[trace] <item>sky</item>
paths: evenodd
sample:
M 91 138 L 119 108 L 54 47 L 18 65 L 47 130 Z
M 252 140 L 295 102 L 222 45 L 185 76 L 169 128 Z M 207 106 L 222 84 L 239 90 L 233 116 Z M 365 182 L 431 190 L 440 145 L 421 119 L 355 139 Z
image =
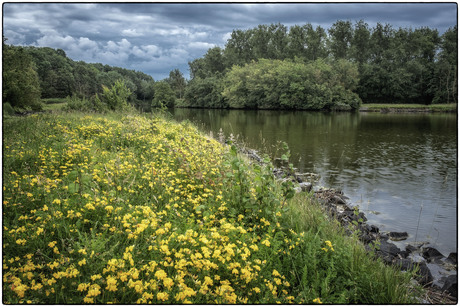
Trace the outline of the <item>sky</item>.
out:
M 328 29 L 338 20 L 345 20 L 354 23 L 362 19 L 372 28 L 379 22 L 383 24 L 389 23 L 394 29 L 427 27 L 439 30 L 440 34 L 457 24 L 457 2 L 434 3 L 407 2 L 397 3 L 326 3 L 269 3 L 88 3 L 15 3 L 3 2 L 3 35 L 8 39 L 6 44 L 58 48 L 63 49 L 71 60 L 106 64 L 144 72 L 159 80 L 168 77 L 171 70 L 178 69 L 183 73 L 185 78 L 189 78 L 188 62 L 203 56 L 209 48 L 217 46 L 224 48 L 233 30 L 254 28 L 261 24 L 281 23 L 287 26 L 310 24 Z

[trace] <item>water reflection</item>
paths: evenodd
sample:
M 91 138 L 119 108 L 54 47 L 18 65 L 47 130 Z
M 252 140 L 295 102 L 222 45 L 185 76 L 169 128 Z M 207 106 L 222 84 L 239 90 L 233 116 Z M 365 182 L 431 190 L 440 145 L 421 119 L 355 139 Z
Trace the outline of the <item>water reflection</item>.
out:
M 206 132 L 213 131 L 215 136 L 221 128 L 227 136 L 231 133 L 242 137 L 247 146 L 258 149 L 273 155 L 279 140 L 288 142 L 292 155 L 292 162 L 300 171 L 320 173 L 321 177 L 320 185 L 342 189 L 354 205 L 359 205 L 361 210 L 366 211 L 369 221 L 384 230 L 405 231 L 411 234 L 408 240 L 429 241 L 444 254 L 456 250 L 457 136 L 457 117 L 451 114 L 419 114 L 331 113 L 219 110 L 176 109 L 172 112 L 177 120 L 188 119 L 202 126 Z

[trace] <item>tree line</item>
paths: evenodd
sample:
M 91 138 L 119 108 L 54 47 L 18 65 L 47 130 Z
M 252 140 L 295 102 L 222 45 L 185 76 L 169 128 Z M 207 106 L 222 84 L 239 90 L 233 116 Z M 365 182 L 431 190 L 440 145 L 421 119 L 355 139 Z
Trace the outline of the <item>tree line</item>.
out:
M 258 109 L 347 110 L 359 108 L 361 103 L 456 103 L 458 94 L 457 85 L 457 27 L 452 27 L 440 36 L 437 30 L 425 27 L 416 29 L 404 28 L 394 29 L 391 25 L 378 23 L 372 29 L 362 20 L 354 23 L 339 20 L 326 30 L 320 26 L 314 27 L 310 23 L 290 27 L 280 24 L 262 25 L 246 30 L 234 30 L 224 48 L 216 47 L 209 49 L 204 56 L 189 62 L 190 80 L 186 80 L 178 69 L 173 69 L 165 80 L 154 81 L 152 77 L 142 72 L 101 64 L 70 60 L 63 50 L 44 47 L 26 47 L 7 45 L 3 38 L 3 102 L 17 108 L 40 108 L 40 99 L 72 97 L 71 102 L 86 100 L 88 108 L 97 109 L 102 95 L 119 92 L 126 96 L 126 102 L 146 111 L 156 107 L 244 108 Z
M 16 109 L 24 109 L 31 108 L 37 111 L 41 106 L 40 102 L 44 99 L 68 98 L 68 102 L 76 108 L 84 105 L 84 109 L 92 109 L 96 110 L 102 107 L 113 109 L 120 106 L 120 102 L 113 97 L 113 93 L 125 98 L 125 102 L 144 110 L 148 110 L 153 107 L 172 107 L 176 98 L 182 98 L 186 80 L 177 69 L 171 72 L 171 77 L 157 82 L 149 75 L 142 72 L 96 63 L 88 63 L 81 61 L 74 61 L 66 56 L 65 52 L 61 49 L 54 49 L 46 47 L 27 47 L 8 45 L 4 37 L 3 42 L 3 102 Z M 101 106 L 100 101 L 104 102 L 104 97 L 108 99 Z
M 391 25 L 378 23 L 372 29 L 362 20 L 353 24 L 349 21 L 338 21 L 326 30 L 320 26 L 314 27 L 310 24 L 296 25 L 289 28 L 281 24 L 262 25 L 248 30 L 234 30 L 224 48 L 216 47 L 209 49 L 204 56 L 189 62 L 191 79 L 185 91 L 183 105 L 192 107 L 302 109 L 332 109 L 336 108 L 355 109 L 361 103 L 453 103 L 457 103 L 457 27 L 450 28 L 441 36 L 436 29 L 426 27 L 415 29 L 394 29 Z

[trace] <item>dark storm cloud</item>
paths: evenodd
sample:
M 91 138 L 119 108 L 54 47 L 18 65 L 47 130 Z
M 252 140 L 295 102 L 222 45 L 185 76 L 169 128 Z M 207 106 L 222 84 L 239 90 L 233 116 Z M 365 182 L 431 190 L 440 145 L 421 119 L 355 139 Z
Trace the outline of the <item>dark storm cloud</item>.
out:
M 390 24 L 395 28 L 417 28 L 425 26 L 438 29 L 440 34 L 456 24 L 457 7 L 456 3 L 294 3 L 287 4 L 275 3 L 212 3 L 20 3 L 3 3 L 3 33 L 10 44 L 44 46 L 64 49 L 69 57 L 73 59 L 119 66 L 143 71 L 150 74 L 156 79 L 163 79 L 173 68 L 178 68 L 188 77 L 188 62 L 203 55 L 208 49 L 214 46 L 224 47 L 233 29 L 246 29 L 255 27 L 260 24 L 282 23 L 287 26 L 300 25 L 307 23 L 327 29 L 338 20 L 348 20 L 353 23 L 363 19 L 372 28 L 377 22 Z

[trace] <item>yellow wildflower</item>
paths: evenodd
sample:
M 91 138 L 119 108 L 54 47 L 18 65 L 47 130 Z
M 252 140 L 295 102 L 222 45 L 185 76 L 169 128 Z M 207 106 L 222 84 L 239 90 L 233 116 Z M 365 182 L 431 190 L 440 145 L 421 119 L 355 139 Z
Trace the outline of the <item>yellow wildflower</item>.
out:
M 17 242 L 16 243 L 19 245 L 26 245 L 24 244 L 28 241 L 24 239 L 19 239 L 15 241 Z
M 96 274 L 91 276 L 91 280 L 94 281 L 98 279 L 100 279 L 103 277 L 99 274 Z
M 107 287 L 104 289 L 106 289 L 113 292 L 117 291 L 117 281 L 114 277 L 110 276 L 108 277 L 107 278 Z
M 266 245 L 268 247 L 270 247 L 271 244 L 269 240 L 267 239 L 265 239 L 265 240 L 261 242 L 261 244 Z
M 169 296 L 167 293 L 163 292 L 159 292 L 157 295 L 157 299 L 163 301 L 164 301 L 168 300 Z
M 164 278 L 163 281 L 164 288 L 165 286 L 168 290 L 171 289 L 174 284 L 173 280 L 170 278 Z
M 155 277 L 160 280 L 165 279 L 167 277 L 167 273 L 163 270 L 162 269 L 158 270 L 155 274 Z
M 322 304 L 322 303 L 319 297 L 314 299 L 313 298 L 313 303 Z

